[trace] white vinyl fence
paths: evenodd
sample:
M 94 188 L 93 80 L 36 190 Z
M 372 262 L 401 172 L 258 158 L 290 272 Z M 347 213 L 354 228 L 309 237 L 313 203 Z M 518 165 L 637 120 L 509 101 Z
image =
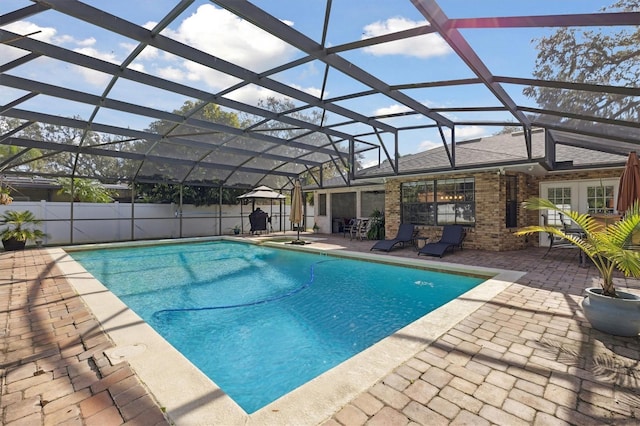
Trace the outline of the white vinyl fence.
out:
M 224 235 L 233 233 L 233 229 L 236 225 L 241 227 L 244 233 L 248 233 L 250 228 L 248 216 L 251 211 L 251 205 L 242 206 L 242 218 L 240 205 L 196 207 L 192 205 L 183 205 L 181 211 L 178 205 L 172 204 L 109 203 L 103 204 L 98 203 L 36 202 L 19 202 L 8 205 L 0 205 L 0 215 L 8 210 L 30 210 L 42 221 L 39 228 L 48 235 L 41 243 L 45 245 L 58 245 L 106 242 Z M 293 229 L 289 219 L 290 205 L 259 205 L 271 218 L 273 233 Z M 307 206 L 306 215 L 307 228 L 313 227 L 313 206 Z

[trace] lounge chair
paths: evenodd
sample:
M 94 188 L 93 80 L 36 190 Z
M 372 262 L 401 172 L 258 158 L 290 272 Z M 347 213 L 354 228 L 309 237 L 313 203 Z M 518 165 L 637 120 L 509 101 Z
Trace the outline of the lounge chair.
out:
M 462 248 L 462 242 L 465 235 L 463 226 L 458 225 L 444 225 L 442 236 L 438 242 L 428 243 L 418 251 L 418 255 L 422 254 L 426 255 L 442 257 L 447 250 L 453 251 L 456 248 Z
M 401 244 L 403 245 L 408 242 L 412 242 L 414 237 L 414 224 L 409 224 L 404 223 L 400 225 L 399 229 L 395 238 L 391 239 L 382 240 L 377 242 L 371 247 L 370 251 L 375 250 L 380 250 L 388 252 L 395 248 L 397 245 Z

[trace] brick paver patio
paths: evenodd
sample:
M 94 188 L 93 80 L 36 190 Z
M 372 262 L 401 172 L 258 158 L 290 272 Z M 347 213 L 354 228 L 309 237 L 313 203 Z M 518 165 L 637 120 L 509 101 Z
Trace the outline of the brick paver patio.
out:
M 615 337 L 591 329 L 579 307 L 583 289 L 597 284 L 598 275 L 593 267 L 580 268 L 576 256 L 569 250 L 543 260 L 544 249 L 497 253 L 466 250 L 445 256 L 447 262 L 526 271 L 526 275 L 440 337 L 325 421 L 325 426 L 446 424 L 459 425 L 563 425 L 640 424 L 640 339 Z M 5 425 L 145 425 L 168 424 L 160 408 L 126 362 L 111 365 L 103 351 L 113 346 L 95 319 L 42 250 L 33 249 L 22 252 L 0 252 L 0 321 L 2 327 L 0 422 Z M 351 240 L 337 236 L 319 236 L 350 250 L 368 252 L 372 242 Z M 640 281 L 617 277 L 618 288 L 640 293 Z M 391 252 L 389 256 L 417 257 L 414 250 L 408 247 Z
M 113 346 L 97 322 L 64 278 L 52 264 L 50 257 L 41 250 L 26 250 L 21 252 L 0 252 L 0 321 L 2 337 L 2 350 L 0 354 L 0 371 L 2 375 L 2 391 L 0 395 L 0 423 L 8 426 L 29 425 L 145 425 L 168 424 L 161 410 L 126 363 L 111 365 L 103 352 Z

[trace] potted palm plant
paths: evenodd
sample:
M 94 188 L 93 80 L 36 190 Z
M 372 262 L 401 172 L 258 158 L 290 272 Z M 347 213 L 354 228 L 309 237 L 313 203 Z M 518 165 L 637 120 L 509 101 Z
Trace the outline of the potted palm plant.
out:
M 640 296 L 631 293 L 615 290 L 613 279 L 614 271 L 618 270 L 626 276 L 640 277 L 640 252 L 630 246 L 633 234 L 640 225 L 640 203 L 636 201 L 620 220 L 605 227 L 590 215 L 560 209 L 551 201 L 541 198 L 532 198 L 523 203 L 526 209 L 554 211 L 561 213 L 572 220 L 583 232 L 567 234 L 560 228 L 552 226 L 529 226 L 518 230 L 515 235 L 525 235 L 540 232 L 548 233 L 562 238 L 579 248 L 593 263 L 600 274 L 600 288 L 586 288 L 582 306 L 586 317 L 594 328 L 612 334 L 622 336 L 637 336 L 640 332 Z
M 2 241 L 4 248 L 8 251 L 21 250 L 25 247 L 27 240 L 39 240 L 45 237 L 45 233 L 34 227 L 40 223 L 40 222 L 31 211 L 15 211 L 11 210 L 5 212 L 0 218 L 0 224 L 7 226 L 0 233 L 0 238 Z
M 385 219 L 383 213 L 376 209 L 372 213 L 370 217 L 370 225 L 369 229 L 367 233 L 367 238 L 371 240 L 380 240 L 384 239 L 385 235 Z

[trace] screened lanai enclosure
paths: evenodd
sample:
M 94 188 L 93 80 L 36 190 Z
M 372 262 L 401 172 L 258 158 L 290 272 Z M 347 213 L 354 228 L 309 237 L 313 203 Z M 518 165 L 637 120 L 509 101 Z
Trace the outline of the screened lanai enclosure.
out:
M 532 162 L 531 131 L 546 129 L 544 167 L 548 170 L 572 169 L 571 159 L 556 158 L 556 147 L 563 145 L 623 155 L 637 148 L 640 134 L 639 41 L 640 12 L 636 1 L 515 2 L 511 1 L 472 2 L 423 0 L 370 1 L 294 0 L 171 0 L 139 1 L 3 0 L 0 4 L 0 176 L 89 178 L 112 184 L 171 184 L 243 191 L 262 185 L 287 193 L 299 177 L 307 189 L 355 185 L 367 179 L 415 173 L 417 169 L 403 170 L 398 160 L 405 155 L 444 145 L 449 170 Z M 470 138 L 499 133 L 509 128 L 522 131 L 515 154 L 483 164 L 460 163 L 456 157 L 456 143 Z M 432 172 L 428 160 L 419 169 Z

